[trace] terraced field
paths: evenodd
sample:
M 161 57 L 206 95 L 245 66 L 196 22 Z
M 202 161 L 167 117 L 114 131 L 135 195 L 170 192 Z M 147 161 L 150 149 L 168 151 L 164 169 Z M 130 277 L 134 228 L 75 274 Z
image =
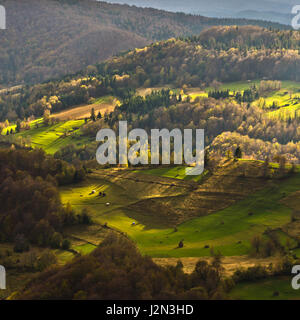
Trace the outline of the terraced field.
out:
M 67 145 L 72 143 L 80 145 L 86 143 L 91 142 L 89 138 L 81 136 L 80 131 L 80 127 L 84 124 L 84 120 L 80 120 L 64 121 L 54 125 L 48 126 L 42 125 L 41 120 L 36 120 L 31 123 L 31 129 L 14 135 L 16 137 L 30 138 L 32 147 L 41 148 L 45 150 L 48 154 L 53 154 L 61 148 Z M 3 130 L 2 134 L 5 134 L 7 132 Z M 37 127 L 37 123 L 39 126 Z

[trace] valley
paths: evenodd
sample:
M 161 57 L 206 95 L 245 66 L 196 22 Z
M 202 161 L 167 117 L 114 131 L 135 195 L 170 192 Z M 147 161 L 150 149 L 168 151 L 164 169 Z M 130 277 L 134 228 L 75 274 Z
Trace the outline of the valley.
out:
M 300 40 L 299 32 L 260 28 L 256 26 L 221 26 L 208 29 L 195 36 L 176 34 L 177 38 L 161 41 L 121 54 L 64 78 L 0 91 L 0 202 L 0 263 L 8 267 L 8 291 L 0 293 L 2 299 L 65 299 L 123 298 L 156 299 L 174 298 L 189 299 L 300 299 L 290 288 L 290 267 L 300 260 L 300 215 L 298 210 L 300 198 L 300 100 L 299 56 Z M 118 132 L 119 121 L 127 121 L 129 130 L 142 128 L 149 132 L 154 128 L 205 129 L 205 170 L 200 176 L 186 176 L 186 165 L 175 165 L 172 153 L 170 165 L 99 165 L 94 158 L 98 147 L 95 134 L 106 127 Z

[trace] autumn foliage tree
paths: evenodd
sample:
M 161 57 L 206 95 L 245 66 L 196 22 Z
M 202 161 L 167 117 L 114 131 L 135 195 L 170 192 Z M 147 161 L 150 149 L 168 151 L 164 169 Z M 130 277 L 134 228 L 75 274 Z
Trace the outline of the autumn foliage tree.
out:
M 39 150 L 30 151 L 24 150 L 0 149 L 0 201 L 1 205 L 0 210 L 0 241 L 8 241 L 15 242 L 17 251 L 22 251 L 26 247 L 24 243 L 28 242 L 42 246 L 54 245 L 57 246 L 59 242 L 57 233 L 61 233 L 64 226 L 74 223 L 81 223 L 77 218 L 74 211 L 70 211 L 62 205 L 57 187 L 57 185 L 75 181 L 77 169 L 60 160 L 56 160 Z M 87 218 L 86 212 L 83 217 Z

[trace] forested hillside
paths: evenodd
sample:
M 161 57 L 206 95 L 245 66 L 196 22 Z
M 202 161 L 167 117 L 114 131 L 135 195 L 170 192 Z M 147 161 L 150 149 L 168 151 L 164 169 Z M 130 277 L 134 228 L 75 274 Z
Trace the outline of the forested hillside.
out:
M 57 188 L 58 184 L 62 185 L 82 181 L 86 175 L 81 165 L 75 167 L 59 160 L 54 159 L 48 156 L 41 150 L 30 151 L 26 150 L 1 149 L 0 154 L 0 201 L 1 205 L 0 212 L 0 242 L 7 241 L 15 242 L 18 251 L 26 251 L 30 243 L 42 246 L 49 246 L 58 236 L 62 240 L 61 232 L 64 226 L 78 223 L 74 214 L 70 208 L 63 208 Z
M 28 285 L 23 292 L 18 295 L 17 299 L 93 299 L 105 300 L 114 299 L 120 300 L 125 299 L 197 299 L 222 299 L 230 285 L 221 279 L 221 268 L 219 259 L 215 258 L 211 265 L 204 261 L 199 262 L 192 275 L 184 274 L 180 263 L 175 267 L 163 268 L 158 266 L 148 257 L 141 256 L 134 244 L 129 239 L 111 235 L 103 241 L 99 247 L 91 254 L 77 259 L 62 268 L 53 268 L 41 274 Z
M 0 3 L 6 8 L 7 16 L 7 30 L 1 30 L 0 37 L 1 46 L 0 51 L 0 88 L 14 84 L 29 83 L 35 83 L 81 70 L 92 64 L 100 62 L 117 53 L 142 46 L 153 41 L 188 35 L 197 34 L 206 27 L 216 25 L 227 25 L 236 24 L 241 25 L 252 24 L 282 28 L 286 27 L 266 22 L 228 19 L 216 19 L 166 12 L 153 9 L 144 9 L 135 7 L 116 5 L 90 0 L 4 0 Z
M 61 150 L 48 146 L 58 158 L 70 161 L 76 155 L 82 160 L 94 159 L 96 144 L 92 142 L 98 130 L 104 126 L 109 126 L 117 129 L 119 119 L 127 120 L 130 126 L 148 129 L 155 128 L 204 128 L 206 133 L 206 145 L 214 145 L 214 154 L 225 156 L 225 145 L 243 146 L 245 154 L 262 160 L 269 156 L 273 158 L 278 154 L 285 154 L 286 160 L 298 162 L 300 157 L 299 104 L 299 85 L 290 81 L 299 81 L 300 67 L 300 33 L 296 31 L 285 31 L 266 29 L 254 26 L 219 26 L 204 31 L 197 36 L 175 38 L 165 41 L 157 42 L 149 46 L 119 56 L 58 81 L 51 81 L 41 84 L 17 88 L 0 95 L 0 119 L 7 135 L 12 134 L 11 139 L 16 138 L 12 133 L 22 133 L 20 139 L 27 137 L 26 132 L 34 127 L 30 122 L 35 117 L 44 117 L 44 125 L 54 125 L 60 120 L 55 118 L 58 112 L 81 105 L 86 106 L 89 113 L 94 107 L 96 102 L 106 96 L 117 97 L 119 107 L 108 112 L 91 116 L 92 122 L 87 118 L 78 126 L 74 125 L 69 133 L 63 132 L 61 138 L 70 136 L 74 144 L 63 145 L 62 139 L 56 142 L 63 147 Z M 241 87 L 233 85 L 233 90 L 226 89 L 226 83 L 244 81 Z M 9 127 L 9 122 L 16 122 L 15 129 Z M 144 90 L 149 91 L 145 98 L 140 93 Z M 36 131 L 40 127 L 43 123 L 35 123 Z M 164 89 L 151 93 L 151 88 Z M 91 143 L 82 145 L 87 140 Z
M 142 49 L 135 50 L 97 65 L 93 66 L 75 76 L 71 76 L 59 81 L 54 81 L 29 87 L 23 87 L 0 94 L 0 121 L 22 119 L 32 116 L 42 116 L 46 109 L 57 112 L 72 106 L 88 103 L 90 99 L 100 97 L 107 94 L 112 94 L 124 99 L 134 88 L 165 85 L 180 87 L 188 86 L 197 87 L 204 87 L 211 84 L 215 80 L 223 82 L 260 79 L 293 80 L 297 82 L 300 78 L 300 57 L 298 51 L 300 47 L 300 33 L 296 31 L 281 31 L 265 29 L 253 26 L 235 27 L 216 27 L 203 32 L 198 36 L 170 40 L 155 43 Z
M 291 267 L 299 264 L 300 244 L 299 190 L 300 184 L 300 32 L 271 27 L 241 26 L 235 21 L 216 20 L 200 17 L 98 3 L 89 0 L 41 1 L 34 7 L 26 6 L 38 0 L 25 0 L 15 5 L 26 13 L 18 22 L 20 33 L 8 29 L 7 47 L 0 47 L 0 57 L 3 79 L 21 84 L 0 90 L 0 264 L 7 269 L 8 291 L 0 290 L 0 298 L 19 299 L 216 299 L 251 296 L 244 285 L 261 286 L 274 279 L 282 284 L 279 288 L 266 286 L 266 298 L 299 298 L 290 285 Z M 174 138 L 170 142 L 170 165 L 163 164 L 164 155 L 168 153 L 161 142 L 160 164 L 100 165 L 96 160 L 96 151 L 101 143 L 97 137 L 98 130 L 110 128 L 118 135 L 120 121 L 127 121 L 127 129 L 142 128 L 149 133 L 149 145 L 152 145 L 151 129 L 205 129 L 204 172 L 199 175 L 187 175 L 191 168 L 187 164 L 177 165 L 174 160 Z M 116 50 L 115 41 L 119 45 L 140 47 L 119 54 L 104 61 L 99 61 Z M 126 147 L 138 157 L 143 154 L 130 136 Z M 62 77 L 35 84 L 30 83 L 62 74 Z M 210 24 L 232 24 L 202 29 Z M 118 139 L 116 154 L 118 159 L 121 139 Z M 150 146 L 147 158 L 153 158 L 153 150 Z

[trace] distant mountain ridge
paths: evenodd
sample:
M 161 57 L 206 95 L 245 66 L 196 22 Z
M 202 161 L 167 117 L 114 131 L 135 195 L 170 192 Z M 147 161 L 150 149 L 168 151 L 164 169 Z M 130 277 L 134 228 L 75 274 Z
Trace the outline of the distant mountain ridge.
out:
M 289 25 L 292 21 L 293 15 L 289 13 L 281 13 L 272 11 L 272 12 L 267 11 L 263 12 L 259 12 L 254 10 L 244 10 L 246 11 L 241 11 L 234 15 L 235 18 L 256 19 L 258 19 L 268 21 L 276 21 L 283 24 Z
M 23 83 L 35 83 L 55 78 L 81 70 L 92 64 L 98 63 L 122 51 L 144 46 L 154 41 L 200 33 L 205 28 L 216 25 L 241 25 L 250 24 L 276 28 L 285 28 L 285 26 L 258 21 L 206 18 L 206 17 L 172 13 L 153 9 L 146 9 L 89 0 L 2 0 L 1 4 L 5 6 L 7 13 L 7 30 L 0 30 L 0 88 Z
M 250 1 L 236 0 L 213 0 L 209 1 L 201 0 L 187 0 L 183 2 L 180 0 L 108 0 L 112 3 L 124 3 L 144 7 L 152 7 L 175 12 L 178 11 L 186 13 L 198 14 L 211 17 L 222 17 L 241 18 L 258 19 L 277 22 L 286 24 L 290 24 L 290 18 L 292 6 L 298 4 L 296 0 L 254 0 Z M 247 12 L 249 14 L 243 14 Z

